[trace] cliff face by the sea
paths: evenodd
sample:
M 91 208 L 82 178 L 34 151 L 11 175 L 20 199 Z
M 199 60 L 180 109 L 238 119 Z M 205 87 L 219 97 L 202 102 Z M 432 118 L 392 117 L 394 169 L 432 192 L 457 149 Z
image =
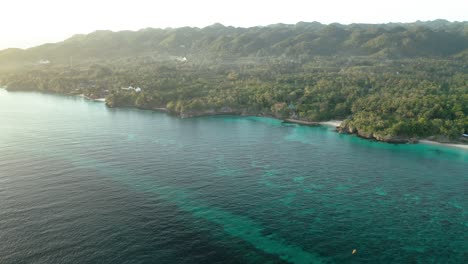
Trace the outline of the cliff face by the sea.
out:
M 412 144 L 420 142 L 418 141 L 433 142 L 437 142 L 443 144 L 457 144 L 464 145 L 468 144 L 468 138 L 463 136 L 457 139 L 450 138 L 442 136 L 432 136 L 424 138 L 411 137 L 401 136 L 382 136 L 377 133 L 367 132 L 356 128 L 352 126 L 347 122 L 342 122 L 341 125 L 337 126 L 336 129 L 337 132 L 345 134 L 353 134 L 365 139 L 374 140 L 388 143 L 397 144 Z
M 399 136 L 383 136 L 376 133 L 368 132 L 361 130 L 351 126 L 346 122 L 343 122 L 341 125 L 336 128 L 339 133 L 350 134 L 354 134 L 362 138 L 368 139 L 371 140 L 375 140 L 390 143 L 397 144 L 418 143 L 418 138 Z

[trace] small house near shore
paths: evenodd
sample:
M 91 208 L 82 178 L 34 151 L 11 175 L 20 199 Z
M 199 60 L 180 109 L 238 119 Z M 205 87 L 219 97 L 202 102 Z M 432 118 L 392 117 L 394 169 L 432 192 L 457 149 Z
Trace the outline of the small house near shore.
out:
M 142 91 L 143 90 L 139 87 L 133 88 L 135 87 L 130 86 L 128 87 L 122 87 L 121 89 L 123 90 L 132 91 L 132 90 L 138 93 Z

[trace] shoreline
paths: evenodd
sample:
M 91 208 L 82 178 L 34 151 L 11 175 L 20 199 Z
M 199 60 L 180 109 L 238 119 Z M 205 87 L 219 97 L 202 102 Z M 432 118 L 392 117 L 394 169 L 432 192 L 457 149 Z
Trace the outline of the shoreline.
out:
M 87 96 L 83 94 L 79 94 L 75 96 L 80 97 L 90 101 L 100 102 L 104 102 L 107 100 L 104 98 L 94 98 Z
M 320 122 L 307 121 L 295 119 L 279 119 L 281 120 L 285 123 L 292 123 L 301 125 L 312 126 L 316 126 L 320 125 Z
M 308 121 L 293 119 L 282 119 L 274 116 L 264 115 L 256 115 L 252 114 L 251 116 L 257 116 L 277 119 L 285 123 L 297 124 L 304 126 L 327 126 L 337 128 L 345 121 L 343 120 L 316 121 Z M 129 106 L 127 107 L 160 112 L 162 112 L 170 115 L 172 114 L 182 119 L 198 117 L 204 117 L 224 115 L 231 115 L 243 117 L 249 116 L 251 115 L 245 114 L 240 114 L 237 112 L 227 112 L 215 113 L 211 112 L 198 115 L 181 116 L 179 112 L 179 114 L 171 112 L 168 108 L 141 108 L 133 106 Z M 460 149 L 464 150 L 468 150 L 468 144 L 444 143 L 423 139 L 414 142 L 405 144 L 418 144 L 433 145 Z M 393 144 L 396 144 L 394 143 L 380 140 L 375 140 L 382 143 Z M 114 106 L 112 108 L 118 108 L 121 106 Z M 397 145 L 402 143 L 396 143 Z M 374 140 L 372 139 L 367 139 L 368 140 Z M 339 132 L 336 130 L 337 134 Z M 92 99 L 90 100 L 97 101 Z
M 447 147 L 460 149 L 468 151 L 468 145 L 463 144 L 449 143 L 442 143 L 434 141 L 428 140 L 426 140 L 422 139 L 424 140 L 419 140 L 418 143 L 428 145 L 443 146 Z
M 274 116 L 262 115 L 256 115 L 252 114 L 251 116 L 268 117 L 277 119 L 285 123 L 292 123 L 300 125 L 309 126 L 328 126 L 336 128 L 340 127 L 344 120 L 315 121 L 306 121 L 294 119 L 282 119 Z M 413 143 L 405 143 L 408 144 L 421 144 L 430 145 L 441 146 L 460 149 L 468 151 L 468 144 L 450 143 L 443 143 L 435 141 L 424 139 L 420 139 Z M 242 117 L 249 116 L 248 114 L 240 114 L 237 112 L 224 112 L 218 113 L 211 112 L 207 113 L 204 113 L 200 115 L 195 115 L 181 116 L 180 114 L 174 113 L 174 115 L 182 119 L 189 118 L 206 116 L 229 115 L 233 115 Z M 154 111 L 161 112 L 169 114 L 173 113 L 168 109 L 163 107 L 147 108 L 142 108 L 134 106 L 114 106 L 111 108 L 115 108 L 126 107 Z M 98 98 L 94 99 L 88 97 L 83 94 L 76 94 L 71 96 L 76 96 L 81 97 L 87 100 L 97 102 L 105 102 L 105 98 Z M 376 141 L 384 143 L 394 144 L 395 143 L 378 140 Z M 6 87 L 0 87 L 0 89 L 8 91 Z M 61 95 L 66 95 L 68 94 L 55 93 Z M 354 133 L 346 133 L 349 134 L 356 134 Z M 369 140 L 374 140 L 370 139 L 366 138 Z M 335 132 L 339 133 L 338 131 Z
M 335 128 L 340 126 L 344 121 L 345 120 L 328 120 L 330 121 L 317 122 L 321 125 L 330 126 L 335 127 Z

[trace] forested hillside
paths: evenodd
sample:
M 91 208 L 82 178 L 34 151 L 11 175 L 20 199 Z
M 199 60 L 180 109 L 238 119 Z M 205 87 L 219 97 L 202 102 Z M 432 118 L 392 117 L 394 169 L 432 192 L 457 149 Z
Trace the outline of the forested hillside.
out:
M 413 138 L 435 137 L 439 140 L 463 141 L 462 134 L 468 132 L 468 22 L 451 23 L 443 20 L 405 24 L 365 25 L 361 24 L 343 25 L 338 24 L 324 25 L 316 22 L 291 25 L 278 24 L 265 27 L 243 28 L 227 27 L 217 24 L 204 28 L 146 29 L 134 32 L 97 31 L 88 35 L 77 35 L 60 43 L 48 44 L 26 50 L 12 49 L 0 51 L 0 83 L 10 90 L 35 90 L 68 94 L 84 94 L 92 98 L 105 97 L 109 106 L 134 106 L 147 109 L 166 108 L 171 112 L 184 116 L 223 113 L 261 115 L 312 121 L 335 119 L 347 119 L 341 130 L 384 141 L 405 142 Z M 129 86 L 140 87 L 141 91 L 121 89 Z

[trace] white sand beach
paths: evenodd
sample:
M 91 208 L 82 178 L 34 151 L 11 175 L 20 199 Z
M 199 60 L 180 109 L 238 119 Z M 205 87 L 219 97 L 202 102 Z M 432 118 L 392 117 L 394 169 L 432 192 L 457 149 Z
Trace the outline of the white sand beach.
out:
M 340 120 L 329 120 L 331 121 L 318 122 L 322 125 L 324 125 L 336 127 L 340 126 L 340 124 L 344 121 Z
M 427 140 L 419 140 L 419 143 L 433 145 L 445 146 L 450 147 L 457 148 L 461 149 L 468 150 L 468 145 L 462 144 L 457 144 L 445 143 L 441 143 L 433 141 Z

